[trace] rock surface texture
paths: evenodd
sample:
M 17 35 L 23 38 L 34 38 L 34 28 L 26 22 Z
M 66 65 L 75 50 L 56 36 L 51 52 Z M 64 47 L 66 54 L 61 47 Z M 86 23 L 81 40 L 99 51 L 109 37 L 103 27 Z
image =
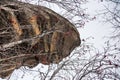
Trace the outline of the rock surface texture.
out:
M 80 45 L 81 41 L 79 36 L 80 36 L 77 30 L 72 23 L 71 23 L 65 18 L 59 15 L 53 11 L 45 7 L 41 6 L 34 5 L 17 1 L 11 0 L 0 0 L 0 77 L 4 78 L 5 77 L 11 74 L 13 70 L 22 66 L 27 66 L 32 68 L 33 67 L 40 63 L 48 65 L 52 63 L 58 63 L 64 58 L 70 55 L 70 54 L 74 48 Z

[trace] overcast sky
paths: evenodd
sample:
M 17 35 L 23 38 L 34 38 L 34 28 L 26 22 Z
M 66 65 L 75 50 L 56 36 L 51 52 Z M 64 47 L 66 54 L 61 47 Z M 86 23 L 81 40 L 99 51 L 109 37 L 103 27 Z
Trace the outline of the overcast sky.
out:
M 108 3 L 102 2 L 100 2 L 96 0 L 89 0 L 91 1 L 84 6 L 88 8 L 87 12 L 92 16 L 96 16 L 96 19 L 85 24 L 84 28 L 79 29 L 81 35 L 81 39 L 82 38 L 94 37 L 92 38 L 88 41 L 92 43 L 96 46 L 95 47 L 100 49 L 103 48 L 104 44 L 104 43 L 106 40 L 107 39 L 106 36 L 109 36 L 111 32 L 111 25 L 109 23 L 105 23 L 102 18 L 104 18 L 99 16 L 98 17 L 98 13 L 100 13 L 100 11 L 104 9 L 104 6 Z

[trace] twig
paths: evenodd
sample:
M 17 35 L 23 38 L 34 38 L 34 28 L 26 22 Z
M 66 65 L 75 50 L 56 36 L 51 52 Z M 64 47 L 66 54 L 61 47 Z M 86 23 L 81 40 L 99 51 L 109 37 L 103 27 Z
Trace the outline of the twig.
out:
M 55 31 L 48 31 L 50 32 L 45 32 L 40 35 L 30 38 L 17 41 L 6 44 L 2 45 L 0 45 L 0 50 L 7 48 L 9 48 L 22 43 L 31 41 L 37 38 L 40 38 L 44 36 L 54 32 Z

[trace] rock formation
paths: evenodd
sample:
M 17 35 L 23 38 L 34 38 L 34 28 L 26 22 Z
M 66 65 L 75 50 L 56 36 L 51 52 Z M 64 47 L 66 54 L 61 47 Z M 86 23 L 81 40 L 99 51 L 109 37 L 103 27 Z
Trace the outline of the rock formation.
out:
M 74 25 L 67 20 L 67 19 L 63 17 L 51 10 L 45 7 L 41 6 L 34 5 L 17 1 L 13 0 L 0 0 L 0 77 L 4 78 L 5 77 L 12 73 L 13 70 L 20 67 L 21 66 L 27 66 L 32 68 L 33 67 L 40 63 L 42 63 L 48 65 L 51 63 L 58 63 L 64 58 L 70 55 L 70 54 L 75 47 L 79 46 L 81 42 L 80 39 L 79 34 L 77 30 Z

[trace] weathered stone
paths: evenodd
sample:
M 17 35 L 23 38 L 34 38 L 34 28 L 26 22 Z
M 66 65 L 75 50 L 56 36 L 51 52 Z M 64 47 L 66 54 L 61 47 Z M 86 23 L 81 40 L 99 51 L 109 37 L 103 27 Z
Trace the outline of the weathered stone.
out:
M 46 7 L 34 5 L 26 3 L 10 0 L 0 0 L 0 77 L 4 77 L 3 78 L 9 75 L 15 68 L 19 68 L 21 66 L 26 66 L 33 67 L 37 65 L 38 63 L 42 63 L 48 65 L 51 63 L 58 63 L 64 58 L 70 55 L 70 54 L 75 47 L 79 46 L 81 42 L 80 40 L 80 36 L 77 30 L 73 24 L 71 23 L 65 18 L 56 13 L 50 9 L 46 8 Z

